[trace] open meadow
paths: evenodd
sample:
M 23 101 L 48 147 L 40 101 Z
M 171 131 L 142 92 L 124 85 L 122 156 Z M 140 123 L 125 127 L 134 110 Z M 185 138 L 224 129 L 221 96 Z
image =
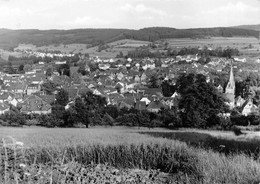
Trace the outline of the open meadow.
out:
M 1 154 L 1 165 L 0 174 L 2 182 L 11 183 L 37 183 L 103 183 L 107 182 L 114 183 L 127 183 L 127 181 L 134 183 L 233 183 L 260 183 L 260 166 L 259 159 L 248 154 L 244 153 L 238 153 L 226 154 L 210 148 L 203 149 L 198 146 L 190 144 L 188 140 L 177 141 L 182 137 L 189 137 L 194 140 L 193 131 L 188 135 L 182 136 L 177 137 L 177 132 L 181 133 L 182 131 L 174 131 L 159 129 L 154 130 L 122 127 L 80 129 L 64 129 L 56 128 L 52 129 L 33 127 L 29 128 L 0 128 L 0 138 L 2 139 Z M 169 134 L 166 136 L 162 135 L 158 136 L 158 132 Z M 199 140 L 200 135 L 196 134 L 197 141 L 203 141 L 203 139 Z
M 98 51 L 98 46 L 92 47 L 88 44 L 60 44 L 41 46 L 37 47 L 36 45 L 30 44 L 20 44 L 13 50 L 26 50 L 39 51 L 37 50 L 53 52 L 54 51 L 59 51 L 63 53 L 77 53 L 88 54 L 92 57 L 99 56 L 97 57 L 104 58 L 114 58 L 121 52 L 125 55 L 127 55 L 127 52 L 135 49 L 142 46 L 146 46 L 152 42 L 135 40 L 125 39 L 117 41 L 106 44 L 106 49 L 104 49 L 100 51 Z
M 199 38 L 193 39 L 189 38 L 175 39 L 166 39 L 163 41 L 167 41 L 170 47 L 185 47 L 189 46 L 200 47 L 204 46 L 213 47 L 232 47 L 241 49 L 242 48 L 246 47 L 250 44 L 256 48 L 259 49 L 259 39 L 258 39 L 254 37 L 211 37 L 207 38 Z

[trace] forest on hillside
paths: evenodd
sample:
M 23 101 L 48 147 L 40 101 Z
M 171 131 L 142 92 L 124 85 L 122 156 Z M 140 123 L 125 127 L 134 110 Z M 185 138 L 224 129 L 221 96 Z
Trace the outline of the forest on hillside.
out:
M 56 44 L 70 44 L 74 43 L 89 44 L 92 46 L 95 46 L 123 39 L 130 39 L 146 41 L 155 41 L 160 39 L 173 38 L 192 38 L 217 37 L 231 37 L 235 36 L 250 37 L 259 37 L 259 31 L 253 30 L 234 28 L 227 27 L 213 28 L 180 29 L 171 28 L 163 27 L 152 27 L 138 30 L 122 29 L 84 29 L 62 30 L 38 30 L 34 29 L 22 30 L 16 30 L 0 29 L 0 48 L 8 50 L 11 50 L 19 45 L 19 43 L 33 44 L 37 46 L 49 45 Z

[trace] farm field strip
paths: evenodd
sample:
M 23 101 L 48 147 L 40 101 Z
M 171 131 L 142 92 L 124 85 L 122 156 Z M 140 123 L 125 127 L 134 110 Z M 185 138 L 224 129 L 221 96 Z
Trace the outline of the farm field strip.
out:
M 107 164 L 120 169 L 124 168 L 149 170 L 152 169 L 160 169 L 161 171 L 174 174 L 170 177 L 175 181 L 179 179 L 180 183 L 189 180 L 193 183 L 252 183 L 260 181 L 260 167 L 259 160 L 256 160 L 251 157 L 244 154 L 232 154 L 228 156 L 224 154 L 215 152 L 211 150 L 206 150 L 189 146 L 185 143 L 160 137 L 156 138 L 148 135 L 139 134 L 139 132 L 152 132 L 173 133 L 178 131 L 171 131 L 163 129 L 130 128 L 122 127 L 115 127 L 111 128 L 68 129 L 53 128 L 55 129 L 41 128 L 0 128 L 0 138 L 8 136 L 13 136 L 16 140 L 24 143 L 26 159 L 28 164 L 44 164 L 46 168 L 50 164 L 58 164 L 58 168 L 65 164 L 69 164 L 74 161 L 77 164 L 88 164 L 93 162 L 93 164 Z M 230 132 L 221 134 L 231 136 Z M 213 131 L 213 135 L 219 132 Z M 180 132 L 184 131 L 188 130 L 181 130 Z

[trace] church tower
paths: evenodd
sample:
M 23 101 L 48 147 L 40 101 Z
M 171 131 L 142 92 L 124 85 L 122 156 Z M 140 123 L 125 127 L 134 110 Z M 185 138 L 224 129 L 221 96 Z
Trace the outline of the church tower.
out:
M 232 61 L 231 64 L 230 74 L 229 81 L 226 87 L 225 93 L 227 98 L 229 101 L 231 107 L 234 107 L 235 95 L 235 83 L 233 71 L 232 65 Z

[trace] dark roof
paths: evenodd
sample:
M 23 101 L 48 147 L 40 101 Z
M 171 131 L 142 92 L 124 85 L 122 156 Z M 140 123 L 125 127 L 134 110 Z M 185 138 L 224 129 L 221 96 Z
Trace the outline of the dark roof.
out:
M 155 95 L 159 97 L 163 97 L 162 93 L 162 89 L 160 88 L 149 88 L 145 89 L 144 95 L 145 94 L 150 95 L 152 95 L 150 96 Z
M 141 101 L 137 101 L 135 105 L 135 109 L 140 110 L 145 110 L 146 108 L 146 103 Z
M 159 109 L 165 106 L 159 101 L 153 101 L 148 105 L 147 109 Z

